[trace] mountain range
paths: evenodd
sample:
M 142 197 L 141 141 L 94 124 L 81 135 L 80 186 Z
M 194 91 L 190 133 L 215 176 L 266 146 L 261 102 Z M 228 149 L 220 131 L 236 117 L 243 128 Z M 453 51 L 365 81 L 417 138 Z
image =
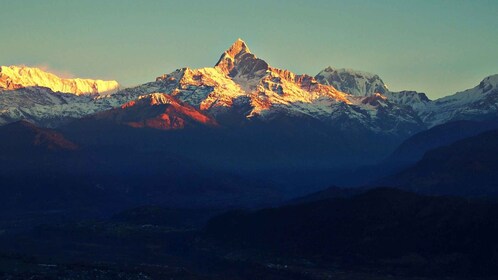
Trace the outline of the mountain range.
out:
M 220 125 L 240 125 L 255 119 L 267 122 L 281 118 L 308 118 L 332 125 L 339 129 L 362 129 L 378 134 L 392 134 L 406 137 L 426 128 L 453 120 L 466 119 L 484 119 L 497 115 L 496 103 L 498 75 L 487 77 L 475 88 L 433 101 L 429 100 L 425 94 L 413 91 L 391 92 L 378 75 L 345 69 L 326 68 L 314 77 L 307 75 L 298 75 L 286 70 L 275 68 L 251 53 L 245 42 L 239 39 L 224 53 L 214 67 L 197 69 L 183 68 L 161 76 L 152 81 L 139 86 L 120 90 L 117 82 L 81 79 L 63 79 L 35 68 L 11 66 L 1 68 L 0 83 L 0 119 L 2 124 L 24 119 L 41 126 L 57 127 L 72 120 L 119 107 L 142 96 L 157 93 L 166 94 L 180 102 L 187 104 L 217 120 Z
M 468 137 L 427 151 L 422 158 L 413 165 L 393 175 L 379 181 L 377 184 L 393 186 L 421 193 L 436 195 L 451 195 L 490 197 L 496 197 L 498 193 L 498 161 L 496 157 L 498 150 L 498 130 L 485 131 L 475 136 Z
M 106 94 L 111 94 L 119 90 L 119 84 L 115 81 L 109 81 L 86 79 L 71 79 L 61 78 L 53 74 L 44 71 L 40 69 L 23 66 L 0 66 L 0 88 L 8 90 L 30 87 L 45 87 L 50 89 L 55 92 L 62 92 L 71 93 L 77 95 Z
M 392 92 L 378 75 L 347 69 L 326 68 L 315 76 L 294 73 L 273 67 L 250 51 L 246 43 L 239 39 L 223 53 L 214 66 L 199 69 L 181 68 L 135 87 L 123 88 L 115 81 L 61 78 L 36 68 L 14 65 L 0 69 L 0 278 L 17 279 L 95 279 L 170 279 L 495 279 L 497 258 L 498 175 L 498 75 L 486 77 L 477 87 L 432 101 L 423 93 L 410 90 Z M 118 267 L 115 273 L 107 269 Z
M 53 129 L 43 135 L 59 135 L 58 138 L 45 137 L 48 147 L 59 147 L 58 139 L 63 139 L 83 151 L 103 150 L 114 147 L 138 153 L 164 153 L 236 173 L 251 171 L 252 176 L 270 176 L 269 180 L 289 184 L 301 184 L 311 191 L 310 180 L 300 175 L 312 173 L 322 189 L 326 181 L 350 184 L 357 178 L 381 178 L 418 161 L 426 151 L 493 128 L 497 117 L 498 75 L 487 77 L 477 87 L 432 101 L 423 93 L 412 91 L 392 92 L 378 75 L 347 69 L 326 68 L 315 76 L 297 74 L 270 66 L 267 62 L 253 54 L 245 42 L 238 38 L 221 56 L 213 67 L 197 69 L 181 68 L 138 86 L 121 89 L 117 82 L 85 79 L 65 79 L 35 68 L 11 66 L 0 68 L 0 124 L 6 125 L 21 121 L 31 122 L 32 130 Z M 369 170 L 359 169 L 360 175 L 344 176 L 344 170 L 383 162 L 389 163 Z M 7 150 L 11 153 L 27 151 L 34 148 L 17 144 Z M 448 125 L 455 121 L 469 122 L 462 127 Z M 444 128 L 442 134 L 437 132 L 440 127 Z

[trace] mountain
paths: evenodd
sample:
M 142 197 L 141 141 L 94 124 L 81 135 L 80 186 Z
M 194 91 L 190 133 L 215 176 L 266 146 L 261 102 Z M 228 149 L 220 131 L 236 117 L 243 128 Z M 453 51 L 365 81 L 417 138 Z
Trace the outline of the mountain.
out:
M 333 86 L 341 91 L 349 93 L 355 96 L 372 96 L 378 94 L 385 96 L 389 101 L 402 106 L 408 106 L 417 112 L 426 107 L 430 103 L 430 99 L 425 94 L 414 91 L 406 91 L 394 92 L 390 91 L 385 83 L 378 75 L 366 72 L 350 69 L 337 69 L 329 66 L 316 75 L 315 78 L 322 84 Z
M 197 69 L 183 68 L 158 77 L 153 81 L 135 87 L 117 91 L 119 86 L 115 81 L 108 81 L 81 79 L 64 79 L 35 68 L 13 66 L 0 68 L 0 125 L 23 119 L 41 126 L 56 127 L 66 124 L 72 120 L 119 107 L 144 95 L 155 93 L 168 94 L 217 121 L 221 126 L 239 126 L 254 120 L 269 122 L 285 118 L 313 119 L 334 126 L 336 130 L 358 130 L 404 138 L 428 127 L 454 120 L 479 120 L 497 116 L 495 96 L 498 80 L 497 75 L 486 78 L 475 88 L 433 101 L 429 100 L 424 93 L 412 91 L 391 92 L 378 75 L 347 69 L 326 68 L 314 77 L 305 74 L 301 75 L 273 67 L 252 53 L 245 42 L 239 39 L 220 57 L 214 67 Z M 370 102 L 372 97 L 378 101 Z M 380 102 L 380 96 L 386 97 Z
M 433 125 L 432 116 L 436 116 L 440 106 L 427 98 L 425 94 L 412 91 L 390 92 L 378 76 L 352 70 L 335 70 L 329 67 L 315 77 L 304 74 L 300 75 L 273 67 L 250 51 L 246 43 L 239 39 L 221 55 L 214 67 L 196 69 L 184 68 L 159 76 L 153 81 L 134 87 L 124 89 L 110 95 L 79 95 L 54 91 L 40 85 L 4 91 L 0 95 L 0 125 L 22 120 L 26 120 L 43 127 L 61 128 L 70 132 L 72 139 L 81 139 L 85 144 L 98 145 L 96 138 L 106 143 L 119 143 L 125 146 L 142 145 L 135 140 L 144 138 L 131 130 L 113 129 L 111 125 L 124 125 L 174 131 L 179 135 L 170 134 L 165 141 L 162 136 L 153 136 L 154 140 L 142 139 L 158 150 L 176 150 L 187 157 L 198 158 L 195 154 L 201 152 L 208 165 L 216 162 L 224 166 L 232 165 L 235 156 L 254 167 L 257 161 L 272 166 L 302 166 L 315 169 L 317 162 L 323 167 L 369 164 L 386 157 L 405 139 Z M 217 127 L 216 131 L 197 133 L 189 132 L 190 137 L 204 140 L 199 143 L 193 140 L 189 144 L 181 139 L 187 135 L 179 132 L 185 128 L 205 128 Z M 483 84 L 482 89 L 488 89 L 491 80 Z M 476 111 L 476 118 L 485 117 Z M 207 148 L 193 152 L 201 147 Z
M 428 127 L 430 127 L 452 121 L 461 120 L 483 120 L 498 117 L 498 111 L 495 106 L 498 102 L 498 75 L 493 75 L 485 78 L 476 87 L 441 98 L 435 100 L 431 100 L 423 93 L 412 91 L 406 91 L 394 92 L 390 91 L 379 76 L 374 74 L 348 69 L 336 69 L 328 67 L 315 76 L 317 81 L 325 85 L 332 85 L 341 91 L 350 93 L 356 96 L 371 96 L 377 94 L 381 94 L 387 98 L 392 103 L 402 106 L 408 106 L 413 109 Z
M 374 74 L 350 69 L 337 69 L 329 66 L 315 76 L 316 80 L 321 83 L 333 86 L 342 92 L 346 92 L 356 96 L 370 96 L 377 93 L 384 94 L 390 91 L 379 76 Z
M 2 156 L 9 155 L 31 154 L 33 153 L 47 151 L 53 152 L 70 151 L 78 150 L 78 145 L 65 138 L 62 134 L 52 130 L 43 128 L 39 128 L 28 122 L 24 121 L 20 121 L 0 127 L 0 138 L 2 143 L 0 149 Z
M 155 93 L 167 94 L 213 118 L 222 126 L 236 126 L 256 120 L 266 122 L 287 118 L 311 119 L 326 123 L 340 130 L 354 130 L 404 137 L 420 130 L 425 127 L 414 111 L 405 106 L 400 106 L 387 100 L 371 102 L 363 97 L 358 97 L 340 91 L 332 86 L 319 83 L 315 78 L 307 75 L 297 75 L 289 71 L 272 67 L 252 53 L 245 42 L 239 39 L 224 53 L 214 67 L 197 69 L 183 68 L 159 77 L 154 81 L 132 88 L 125 89 L 111 95 L 77 98 L 39 88 L 47 84 L 35 79 L 38 87 L 17 89 L 0 96 L 1 111 L 0 121 L 6 123 L 21 119 L 26 119 L 42 126 L 57 127 L 71 120 L 119 107 L 144 95 Z
M 402 91 L 398 92 L 389 92 L 383 93 L 388 99 L 397 104 L 411 107 L 415 112 L 419 112 L 427 108 L 427 106 L 431 104 L 431 100 L 427 97 L 425 93 L 418 92 L 414 91 Z
M 441 124 L 449 121 L 460 120 L 483 120 L 498 117 L 498 111 L 497 106 L 498 100 L 498 74 L 484 78 L 476 87 L 441 98 L 436 100 L 424 110 L 420 114 L 426 123 L 433 125 Z
M 191 106 L 178 101 L 173 97 L 169 95 L 157 93 L 141 96 L 136 100 L 131 101 L 121 106 L 121 107 L 98 113 L 89 118 L 97 120 L 108 121 L 120 124 L 124 124 L 135 128 L 145 127 L 166 130 L 172 130 L 198 126 L 200 125 L 213 126 L 217 125 L 216 121 L 212 118 L 195 109 Z
M 365 97 L 354 96 L 340 91 L 331 86 L 318 83 L 315 78 L 272 67 L 252 53 L 245 42 L 239 39 L 222 55 L 214 67 L 196 69 L 184 68 L 159 76 L 153 81 L 106 96 L 90 97 L 68 100 L 68 96 L 54 96 L 48 92 L 47 105 L 41 106 L 34 105 L 18 114 L 40 120 L 39 125 L 49 124 L 57 126 L 70 135 L 88 145 L 116 144 L 147 149 L 168 150 L 189 158 L 233 169 L 278 167 L 313 168 L 317 166 L 346 166 L 377 160 L 386 156 L 405 138 L 426 128 L 419 117 L 410 107 L 400 106 L 377 94 Z M 164 135 L 152 132 L 125 130 L 111 126 L 116 123 L 140 127 L 172 129 L 163 119 L 167 115 L 185 123 L 185 128 L 197 128 L 187 132 L 179 125 Z M 159 96 L 170 104 L 153 105 L 151 100 Z M 184 113 L 188 111 L 197 114 L 195 118 Z M 19 97 L 26 93 L 18 92 Z
M 492 130 L 472 137 L 461 140 L 449 145 L 431 150 L 425 153 L 424 157 L 413 166 L 377 182 L 377 184 L 387 185 L 429 194 L 443 194 L 473 196 L 498 196 L 498 160 L 496 156 L 498 152 L 498 130 Z
M 239 39 L 224 53 L 214 68 L 193 69 L 185 68 L 157 78 L 156 83 L 164 92 L 172 94 L 180 100 L 209 113 L 214 116 L 228 113 L 238 108 L 243 118 L 271 119 L 282 114 L 316 117 L 311 113 L 318 113 L 321 108 L 317 108 L 312 103 L 320 99 L 329 104 L 342 102 L 349 103 L 347 95 L 333 88 L 320 85 L 312 77 L 305 75 L 296 75 L 288 71 L 272 68 L 268 64 L 251 53 L 245 42 Z
M 494 130 L 498 129 L 498 119 L 483 121 L 472 121 L 468 120 L 456 121 L 452 121 L 441 125 L 437 125 L 428 129 L 415 134 L 403 141 L 390 155 L 376 163 L 359 167 L 349 171 L 344 171 L 341 178 L 334 179 L 333 183 L 343 186 L 356 186 L 358 187 L 367 185 L 376 186 L 381 179 L 394 175 L 412 166 L 422 159 L 425 153 L 434 149 L 452 144 L 460 140 L 480 134 L 486 131 Z
M 118 107 L 137 97 L 120 95 L 118 93 L 111 95 L 98 96 L 82 95 L 77 95 L 70 93 L 55 92 L 46 87 L 29 87 L 12 90 L 4 91 L 0 91 L 0 125 L 2 125 L 21 120 L 25 120 L 42 127 L 56 128 L 75 120 L 89 115 Z
M 122 90 L 115 94 L 93 99 L 85 105 L 91 115 L 66 124 L 61 128 L 75 139 L 80 139 L 91 145 L 110 143 L 136 147 L 148 143 L 144 149 L 170 150 L 190 158 L 232 169 L 260 169 L 281 167 L 304 168 L 313 168 L 317 166 L 347 166 L 379 159 L 386 156 L 406 137 L 424 129 L 425 125 L 411 108 L 394 104 L 381 95 L 358 97 L 339 91 L 331 86 L 320 84 L 310 75 L 297 75 L 289 71 L 272 67 L 252 53 L 245 42 L 239 39 L 222 55 L 214 67 L 197 69 L 183 68 L 160 76 L 154 81 L 135 87 Z M 119 131 L 102 123 L 104 119 L 123 124 L 122 118 L 126 119 L 125 123 L 141 126 L 149 119 L 156 119 L 163 107 L 145 105 L 139 99 L 152 94 L 166 96 L 185 107 L 189 106 L 208 119 L 208 125 L 193 125 L 197 128 L 215 126 L 221 129 L 184 132 L 180 128 L 166 137 L 149 131 L 145 132 Z M 130 109 L 126 104 L 142 104 Z M 202 124 L 196 120 L 189 124 Z
M 399 165 L 405 165 L 414 163 L 420 160 L 426 152 L 433 149 L 451 144 L 459 140 L 474 136 L 489 130 L 498 129 L 498 120 L 480 121 L 471 121 L 464 120 L 460 121 L 454 121 L 435 126 L 427 130 L 418 133 L 405 140 L 385 161 L 387 163 Z
M 39 126 L 50 127 L 57 127 L 71 120 L 80 118 L 87 115 L 116 107 L 124 102 L 113 101 L 116 98 L 108 98 L 110 94 L 117 92 L 119 88 L 117 81 L 109 81 L 82 79 L 64 79 L 36 68 L 13 66 L 8 67 L 2 66 L 0 74 L 0 125 L 6 124 L 21 120 L 26 120 Z
M 251 109 L 246 117 L 255 117 L 272 118 L 274 111 L 285 111 L 285 113 L 292 115 L 309 115 L 313 116 L 312 113 L 318 113 L 313 103 L 318 100 L 322 100 L 331 104 L 341 102 L 346 103 L 350 103 L 346 95 L 332 87 L 321 86 L 313 77 L 306 75 L 297 75 L 289 71 L 271 67 L 264 61 L 252 54 L 246 44 L 242 40 L 238 39 L 222 56 L 214 68 L 229 77 L 239 88 L 243 90 L 243 95 L 247 100 Z
M 245 42 L 239 39 L 224 53 L 213 68 L 191 69 L 187 68 L 179 69 L 172 73 L 158 77 L 156 81 L 122 91 L 121 93 L 135 96 L 152 92 L 161 92 L 166 93 L 212 116 L 222 125 L 240 124 L 256 120 L 266 122 L 270 122 L 284 118 L 312 119 L 334 126 L 340 130 L 363 130 L 381 134 L 408 135 L 425 127 L 412 110 L 385 100 L 374 102 L 342 92 L 332 86 L 320 84 L 315 78 L 307 75 L 297 75 L 289 71 L 271 67 L 263 60 L 252 54 Z
M 90 145 L 79 137 L 55 130 L 37 127 L 25 121 L 21 121 L 0 127 L 0 179 L 1 183 L 0 210 L 0 228 L 8 231 L 61 220 L 83 218 L 96 218 L 128 208 L 143 205 L 154 205 L 167 207 L 194 208 L 209 207 L 223 209 L 234 207 L 252 207 L 269 204 L 282 200 L 283 196 L 279 189 L 272 183 L 260 178 L 249 178 L 208 165 L 202 164 L 190 158 L 182 156 L 182 151 L 174 147 L 168 149 L 167 144 L 172 135 L 156 129 L 137 129 L 126 126 L 109 126 L 122 129 L 111 144 L 99 139 L 113 133 L 112 128 L 103 132 L 104 136 L 93 134 L 87 136 L 98 140 L 96 145 Z M 198 135 L 200 147 L 194 150 L 197 156 L 202 155 L 202 139 L 199 134 L 175 135 L 179 140 L 185 142 L 188 151 L 191 135 Z M 124 146 L 115 139 L 119 137 L 133 141 Z M 166 147 L 161 149 L 159 143 L 166 143 Z M 190 128 L 183 131 L 189 133 Z
M 95 94 L 108 94 L 115 93 L 119 88 L 119 84 L 115 81 L 109 81 L 85 79 L 69 79 L 61 78 L 53 74 L 49 73 L 37 68 L 22 66 L 0 66 L 0 90 L 11 90 L 29 87 L 45 87 L 50 89 L 55 92 L 71 93 L 76 95 Z
M 353 196 L 334 198 L 250 212 L 242 211 L 230 212 L 212 219 L 205 228 L 205 235 L 207 239 L 225 249 L 226 254 L 250 257 L 262 254 L 282 261 L 303 259 L 310 263 L 320 263 L 324 268 L 333 265 L 369 265 L 377 271 L 396 267 L 398 272 L 403 271 L 408 272 L 412 275 L 452 275 L 472 280 L 471 276 L 486 276 L 497 275 L 498 271 L 495 264 L 498 260 L 496 236 L 498 232 L 498 204 L 470 201 L 461 198 L 423 196 L 404 191 L 386 188 L 378 188 Z

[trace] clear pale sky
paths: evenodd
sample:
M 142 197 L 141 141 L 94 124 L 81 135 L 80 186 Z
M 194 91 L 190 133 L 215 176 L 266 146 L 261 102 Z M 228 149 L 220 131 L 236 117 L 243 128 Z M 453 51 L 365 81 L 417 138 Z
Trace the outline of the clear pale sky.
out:
M 29 1 L 25 0 L 0 0 L 0 65 L 20 64 L 43 67 L 64 76 L 115 79 L 126 86 L 152 81 L 157 76 L 185 66 L 196 68 L 214 65 L 220 55 L 239 37 L 245 40 L 254 54 L 276 67 L 288 69 L 295 72 L 314 75 L 327 66 L 356 69 L 379 74 L 392 90 L 412 89 L 425 92 L 433 99 L 475 86 L 486 76 L 498 73 L 498 0 L 375 0 L 348 0 L 343 1 L 321 0 L 270 0 L 232 1 L 216 0 L 207 1 L 99 0 L 74 1 L 58 0 Z

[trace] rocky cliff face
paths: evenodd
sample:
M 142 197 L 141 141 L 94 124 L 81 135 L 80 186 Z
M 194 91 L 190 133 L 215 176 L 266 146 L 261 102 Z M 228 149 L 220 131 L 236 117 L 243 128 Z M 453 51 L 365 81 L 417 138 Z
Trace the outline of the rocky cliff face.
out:
M 152 128 L 164 130 L 172 130 L 203 126 L 217 126 L 216 121 L 210 117 L 203 114 L 191 106 L 178 101 L 170 95 L 158 93 L 140 96 L 138 99 L 126 103 L 120 107 L 93 115 L 93 119 L 109 121 L 119 124 L 126 125 L 137 128 Z

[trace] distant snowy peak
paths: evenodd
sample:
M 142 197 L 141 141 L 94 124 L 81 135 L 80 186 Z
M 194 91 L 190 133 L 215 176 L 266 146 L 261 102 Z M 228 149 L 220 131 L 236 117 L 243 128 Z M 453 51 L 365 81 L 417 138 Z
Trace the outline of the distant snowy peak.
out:
M 349 69 L 337 69 L 329 66 L 314 77 L 319 81 L 319 82 L 326 85 L 330 85 L 343 92 L 358 96 L 371 96 L 377 93 L 383 94 L 389 91 L 387 87 L 380 77 L 377 75 L 365 72 Z
M 76 95 L 97 94 L 112 94 L 119 90 L 119 84 L 115 81 L 109 81 L 86 79 L 69 79 L 61 78 L 51 73 L 46 72 L 38 68 L 22 66 L 0 66 L 0 90 L 11 90 L 29 87 L 45 87 L 50 89 L 55 92 L 71 93 Z
M 401 103 L 408 103 L 412 101 L 421 102 L 429 102 L 431 101 L 427 96 L 425 93 L 421 92 L 405 90 L 406 91 L 393 92 L 389 92 L 392 94 L 398 96 L 396 97 L 403 100 L 401 101 L 399 102 Z
M 423 93 L 412 91 L 407 91 L 393 92 L 389 90 L 383 81 L 378 75 L 366 72 L 348 69 L 337 69 L 329 67 L 320 72 L 316 77 L 319 82 L 325 85 L 331 85 L 343 92 L 351 94 L 355 96 L 364 97 L 375 97 L 372 99 L 364 99 L 369 101 L 378 99 L 380 94 L 388 99 L 389 101 L 402 106 L 408 106 L 417 112 L 427 107 L 431 100 Z
M 263 60 L 258 58 L 253 54 L 250 51 L 246 43 L 239 38 L 228 50 L 224 52 L 214 67 L 230 77 L 246 77 L 246 79 L 259 78 L 263 77 L 270 66 Z
M 397 104 L 402 105 L 408 106 L 412 107 L 415 111 L 421 110 L 428 106 L 432 101 L 427 97 L 425 93 L 413 91 L 402 91 L 398 92 L 389 92 L 383 93 L 388 99 Z
M 494 95 L 498 94 L 497 90 L 498 88 L 498 74 L 484 78 L 476 87 L 460 92 L 458 92 L 453 95 L 447 96 L 436 100 L 436 103 L 441 105 L 450 104 L 454 104 L 471 103 L 485 99 L 487 95 Z
M 224 52 L 221 57 L 218 63 L 217 64 L 219 66 L 220 62 L 224 61 L 224 58 L 230 58 L 233 60 L 241 55 L 246 54 L 251 54 L 251 52 L 249 48 L 245 42 L 242 39 L 238 38 L 229 48 L 229 49 Z
M 434 101 L 431 107 L 421 113 L 424 115 L 424 120 L 432 126 L 455 120 L 475 120 L 497 118 L 498 116 L 498 74 L 496 75 L 488 76 L 479 83 L 476 87 L 441 98 Z
M 494 89 L 498 88 L 498 74 L 496 74 L 487 77 L 481 81 L 479 85 L 477 87 L 482 90 L 482 93 L 486 93 Z

